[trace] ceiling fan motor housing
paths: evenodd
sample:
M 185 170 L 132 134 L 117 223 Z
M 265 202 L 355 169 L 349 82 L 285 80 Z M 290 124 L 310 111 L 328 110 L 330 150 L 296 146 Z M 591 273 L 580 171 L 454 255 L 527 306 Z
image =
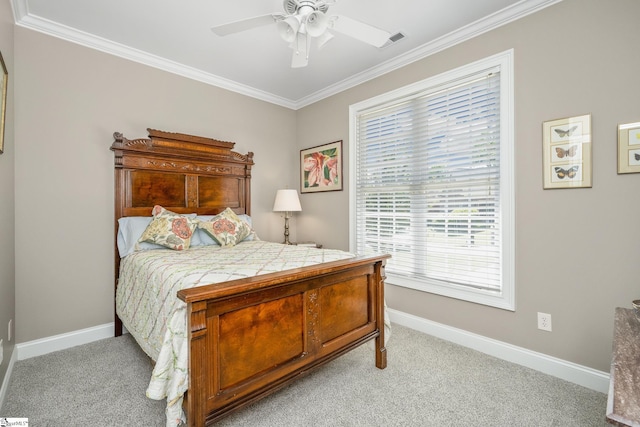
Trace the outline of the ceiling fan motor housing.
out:
M 312 0 L 283 0 L 283 7 L 286 13 L 292 15 L 297 13 L 301 9 L 305 7 L 310 8 L 307 13 L 311 13 L 313 11 L 320 11 L 324 13 L 327 11 L 329 6 L 324 2 L 320 2 Z

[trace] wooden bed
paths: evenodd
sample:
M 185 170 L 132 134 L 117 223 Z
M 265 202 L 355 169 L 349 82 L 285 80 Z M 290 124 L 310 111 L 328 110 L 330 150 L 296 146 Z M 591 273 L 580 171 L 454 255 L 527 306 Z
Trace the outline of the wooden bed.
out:
M 186 303 L 189 335 L 189 387 L 183 405 L 189 426 L 207 425 L 275 391 L 323 364 L 370 340 L 375 340 L 375 365 L 383 370 L 387 363 L 384 335 L 384 266 L 387 255 L 363 256 L 216 284 L 181 290 L 177 296 Z M 111 147 L 115 155 L 115 209 L 116 233 L 119 218 L 127 216 L 149 216 L 155 204 L 177 213 L 218 214 L 228 206 L 238 214 L 250 214 L 251 174 L 254 153 L 243 155 L 232 151 L 234 144 L 207 138 L 148 129 L 149 137 L 129 140 L 118 132 Z M 275 315 L 288 332 L 275 343 L 269 332 Z M 120 257 L 115 249 L 115 284 L 117 288 Z M 115 336 L 122 335 L 122 322 L 115 314 Z

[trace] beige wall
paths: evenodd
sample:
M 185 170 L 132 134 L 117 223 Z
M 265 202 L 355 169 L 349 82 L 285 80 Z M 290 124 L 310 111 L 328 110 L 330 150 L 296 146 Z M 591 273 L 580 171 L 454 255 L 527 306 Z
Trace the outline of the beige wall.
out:
M 297 154 L 290 149 L 295 143 L 295 111 L 223 90 L 21 28 L 15 28 L 16 140 L 15 154 L 16 230 L 16 326 L 18 343 L 103 324 L 113 321 L 113 153 L 109 150 L 115 130 L 130 138 L 146 137 L 148 128 L 206 136 L 236 142 L 236 152 L 254 151 L 256 164 L 253 169 L 252 204 L 255 227 L 261 237 L 270 240 L 279 240 L 283 226 L 281 218 L 271 211 L 276 190 L 291 184 L 297 169 L 281 166 L 297 162 Z M 0 324 L 0 333 L 7 327 Z
M 617 175 L 617 124 L 640 121 L 640 110 L 638 106 L 640 59 L 638 54 L 640 3 L 636 0 L 566 0 L 540 12 L 480 36 L 399 70 L 300 110 L 297 119 L 299 149 L 341 139 L 348 141 L 348 105 L 512 48 L 515 56 L 516 283 L 516 312 L 511 312 L 393 286 L 387 286 L 387 302 L 391 308 L 607 372 L 609 368 L 614 308 L 618 306 L 630 307 L 630 300 L 640 297 L 637 266 L 640 255 L 640 227 L 638 223 L 640 175 Z M 542 190 L 541 130 L 543 121 L 592 113 L 593 139 L 593 189 Z M 304 211 L 299 220 L 298 236 L 305 240 L 316 240 L 333 247 L 348 249 L 348 190 L 343 192 L 302 195 Z M 553 333 L 537 330 L 538 311 L 552 314 Z
M 565 0 L 557 5 L 296 112 L 192 81 L 21 28 L 15 28 L 15 227 L 18 238 L 15 243 L 17 342 L 23 342 L 113 321 L 113 157 L 109 148 L 114 130 L 131 137 L 143 137 L 147 127 L 214 137 L 237 142 L 237 152 L 254 151 L 253 214 L 257 231 L 264 240 L 282 240 L 282 218 L 270 211 L 277 188 L 299 186 L 297 150 L 341 139 L 348 149 L 348 105 L 510 48 L 515 48 L 516 112 L 516 312 L 509 312 L 392 286 L 387 289 L 388 303 L 392 308 L 604 371 L 609 369 L 613 312 L 615 306 L 627 306 L 640 292 L 635 273 L 640 233 L 634 214 L 640 206 L 633 190 L 638 188 L 640 175 L 616 175 L 616 124 L 640 120 L 637 106 L 639 58 L 635 51 L 640 29 L 634 22 L 640 11 L 637 0 Z M 592 113 L 594 182 L 592 189 L 542 191 L 541 127 L 544 120 Z M 328 247 L 348 249 L 348 190 L 302 196 L 303 210 L 292 223 L 292 240 L 316 240 Z M 536 311 L 553 314 L 553 333 L 536 330 Z M 12 213 L 0 206 L 0 220 L 10 221 Z M 2 162 L 10 158 L 0 155 L 0 178 L 5 178 Z M 6 327 L 0 314 L 0 338 Z
M 4 153 L 0 155 L 0 296 L 0 338 L 3 342 L 3 361 L 0 365 L 0 386 L 4 379 L 16 339 L 8 340 L 8 324 L 11 319 L 15 319 L 15 271 L 14 264 L 15 260 L 14 241 L 14 209 L 15 205 L 14 190 L 14 137 L 13 114 L 13 69 L 14 59 L 12 10 L 8 0 L 2 0 L 0 4 L 0 50 L 9 74 L 9 81 L 4 141 Z

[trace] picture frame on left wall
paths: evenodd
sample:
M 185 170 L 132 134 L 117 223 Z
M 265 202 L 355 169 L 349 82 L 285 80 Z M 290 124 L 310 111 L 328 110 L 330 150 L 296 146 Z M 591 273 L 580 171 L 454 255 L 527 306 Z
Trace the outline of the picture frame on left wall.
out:
M 0 102 L 0 154 L 4 153 L 4 139 L 5 127 L 6 107 L 7 93 L 8 77 L 8 73 L 1 51 L 0 54 L 0 63 L 2 70 L 2 77 L 0 80 L 1 88 L 0 86 L 0 91 L 2 98 Z

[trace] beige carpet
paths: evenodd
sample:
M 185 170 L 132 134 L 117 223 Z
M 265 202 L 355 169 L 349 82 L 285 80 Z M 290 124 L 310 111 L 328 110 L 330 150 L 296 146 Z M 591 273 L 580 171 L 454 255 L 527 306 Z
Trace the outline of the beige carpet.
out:
M 388 367 L 384 370 L 375 369 L 373 348 L 367 344 L 326 365 L 311 375 L 220 422 L 218 426 L 362 426 L 543 426 L 574 427 L 605 426 L 606 395 L 394 324 L 388 347 Z M 29 417 L 29 426 L 164 426 L 164 402 L 148 400 L 144 395 L 151 371 L 149 360 L 128 335 L 109 339 L 18 362 L 14 368 L 5 404 L 0 410 L 0 417 Z

